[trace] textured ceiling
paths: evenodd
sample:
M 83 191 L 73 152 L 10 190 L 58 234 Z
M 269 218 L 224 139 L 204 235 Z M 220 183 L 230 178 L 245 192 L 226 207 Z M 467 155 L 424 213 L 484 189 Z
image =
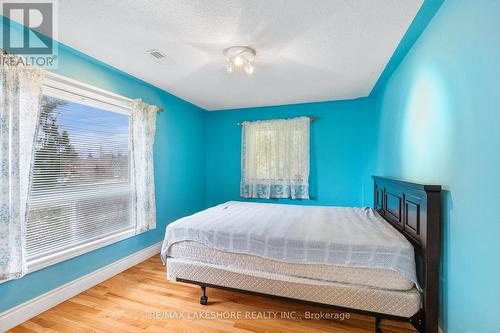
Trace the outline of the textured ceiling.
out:
M 198 0 L 105 0 L 64 0 L 59 2 L 59 41 L 208 110 L 357 98 L 367 96 L 373 87 L 422 4 L 422 0 L 215 0 L 208 1 Z M 255 71 L 251 76 L 227 73 L 222 50 L 231 45 L 247 45 L 256 49 Z M 154 60 L 146 51 L 157 48 L 168 57 L 162 61 Z

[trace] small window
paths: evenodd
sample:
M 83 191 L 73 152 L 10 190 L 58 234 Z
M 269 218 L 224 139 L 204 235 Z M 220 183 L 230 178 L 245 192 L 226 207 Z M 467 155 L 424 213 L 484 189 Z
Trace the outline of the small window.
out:
M 32 179 L 28 207 L 28 214 L 26 234 L 26 243 L 28 267 L 32 271 L 109 244 L 134 235 L 135 227 L 131 214 L 132 210 L 130 174 L 129 143 L 129 125 L 130 103 L 101 91 L 90 89 L 73 81 L 64 82 L 47 79 L 44 87 L 32 169 Z
M 309 164 L 310 120 L 307 116 L 298 118 L 278 120 L 247 122 L 243 122 L 242 149 L 241 163 L 242 169 L 240 193 L 242 197 L 251 198 L 278 198 L 309 199 L 308 181 L 309 175 Z

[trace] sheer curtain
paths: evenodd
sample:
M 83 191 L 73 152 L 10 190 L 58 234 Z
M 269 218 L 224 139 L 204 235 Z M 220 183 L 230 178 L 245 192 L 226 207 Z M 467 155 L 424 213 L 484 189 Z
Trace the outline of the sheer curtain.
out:
M 140 99 L 136 99 L 133 103 L 131 114 L 130 131 L 131 149 L 132 155 L 131 172 L 135 210 L 136 224 L 136 233 L 144 232 L 156 228 L 155 188 L 154 181 L 153 152 L 153 146 L 155 137 L 156 119 L 156 114 L 159 108 L 156 106 L 147 104 Z
M 309 178 L 310 120 L 307 116 L 291 119 L 283 119 L 266 121 L 244 122 L 242 128 L 241 180 L 240 195 L 246 198 L 278 198 L 309 199 Z
M 0 281 L 18 278 L 22 277 L 27 272 L 26 257 L 26 225 L 28 192 L 31 180 L 31 166 L 33 161 L 35 138 L 40 111 L 44 71 L 27 66 L 10 66 L 5 62 L 0 68 L 0 87 L 1 91 L 0 108 L 0 260 Z

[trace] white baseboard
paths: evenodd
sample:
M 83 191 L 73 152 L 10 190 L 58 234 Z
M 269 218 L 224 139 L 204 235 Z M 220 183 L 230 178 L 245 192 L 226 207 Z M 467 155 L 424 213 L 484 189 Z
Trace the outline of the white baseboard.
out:
M 6 331 L 20 324 L 70 298 L 94 286 L 147 259 L 159 253 L 161 248 L 161 241 L 151 246 L 90 273 L 39 296 L 6 311 L 0 314 L 0 332 Z

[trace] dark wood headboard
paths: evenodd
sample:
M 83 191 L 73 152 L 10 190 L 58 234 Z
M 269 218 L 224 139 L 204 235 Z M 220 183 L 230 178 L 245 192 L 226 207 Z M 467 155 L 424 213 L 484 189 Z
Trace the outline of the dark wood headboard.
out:
M 374 182 L 374 208 L 380 214 L 409 240 L 414 246 L 419 283 L 423 289 L 423 316 L 421 324 L 425 327 L 425 332 L 433 333 L 438 331 L 439 287 L 439 268 L 441 244 L 441 186 L 420 184 L 386 177 L 373 176 Z

